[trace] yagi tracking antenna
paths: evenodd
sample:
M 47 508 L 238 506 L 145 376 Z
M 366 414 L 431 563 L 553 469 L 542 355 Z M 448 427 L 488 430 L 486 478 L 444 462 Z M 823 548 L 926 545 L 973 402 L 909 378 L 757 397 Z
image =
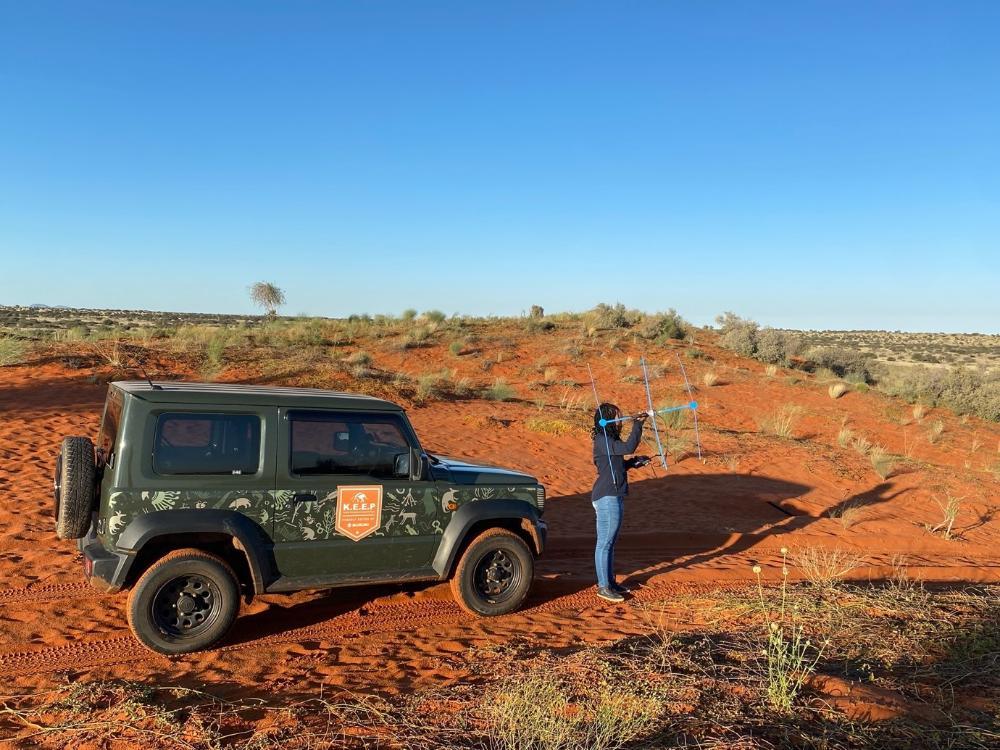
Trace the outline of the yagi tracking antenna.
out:
M 645 357 L 640 358 L 649 409 L 644 413 L 652 419 L 657 448 L 662 466 L 667 470 L 668 464 L 656 420 L 658 415 L 662 421 L 664 414 L 687 410 L 692 411 L 698 458 L 702 461 L 702 451 L 698 421 L 698 404 L 695 398 L 682 361 L 678 355 L 677 360 L 685 385 L 689 401 L 683 404 L 654 409 Z M 612 480 L 617 484 L 611 459 L 610 439 L 607 432 L 607 425 L 629 421 L 633 421 L 638 417 L 633 415 L 607 419 L 601 414 L 597 422 L 603 432 L 607 456 L 611 470 Z M 590 376 L 597 409 L 600 410 L 601 402 L 598 395 L 595 379 L 591 368 L 588 363 L 588 372 Z M 668 424 L 663 420 L 664 430 Z

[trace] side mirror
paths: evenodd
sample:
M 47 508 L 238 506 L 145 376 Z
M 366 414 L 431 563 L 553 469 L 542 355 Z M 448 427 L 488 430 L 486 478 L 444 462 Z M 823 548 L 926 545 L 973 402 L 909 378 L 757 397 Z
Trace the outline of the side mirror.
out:
M 394 457 L 393 471 L 394 477 L 406 478 L 410 478 L 410 452 L 396 454 Z

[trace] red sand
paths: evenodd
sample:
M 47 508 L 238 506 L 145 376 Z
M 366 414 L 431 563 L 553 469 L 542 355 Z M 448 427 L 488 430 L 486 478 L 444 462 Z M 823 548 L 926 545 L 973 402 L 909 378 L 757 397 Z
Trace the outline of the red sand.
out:
M 664 599 L 680 591 L 742 586 L 754 579 L 750 566 L 759 561 L 767 578 L 779 577 L 779 548 L 837 547 L 866 556 L 853 577 L 885 577 L 902 556 L 912 577 L 940 581 L 1000 581 L 1000 484 L 983 466 L 996 459 L 999 427 L 936 410 L 919 425 L 899 426 L 886 413 L 909 415 L 909 407 L 876 394 L 851 392 L 835 402 L 822 384 L 764 377 L 761 366 L 711 348 L 722 384 L 699 390 L 705 463 L 688 454 L 667 473 L 651 468 L 635 472 L 616 560 L 624 581 L 638 587 L 634 602 L 615 607 L 592 594 L 593 512 L 588 499 L 593 472 L 586 432 L 555 436 L 529 430 L 527 419 L 564 416 L 530 403 L 539 394 L 554 404 L 563 386 L 533 391 L 528 401 L 503 404 L 480 401 L 434 403 L 409 413 L 428 450 L 498 463 L 536 474 L 547 486 L 550 546 L 539 565 L 536 585 L 525 610 L 507 617 L 477 621 L 452 603 L 448 586 L 362 588 L 261 597 L 243 611 L 229 639 L 218 649 L 177 658 L 158 656 L 140 648 L 127 631 L 123 595 L 101 595 L 85 584 L 74 544 L 55 540 L 51 510 L 50 475 L 59 440 L 67 434 L 94 435 L 106 387 L 88 382 L 93 371 L 69 371 L 56 360 L 0 369 L 0 523 L 4 540 L 0 554 L 0 666 L 7 692 L 25 692 L 64 680 L 116 677 L 201 686 L 229 698 L 281 693 L 316 694 L 321 686 L 393 693 L 475 679 L 458 656 L 470 646 L 502 642 L 514 636 L 536 637 L 547 646 L 608 640 L 648 629 L 636 604 Z M 854 431 L 900 455 L 909 449 L 913 459 L 881 481 L 864 457 L 836 442 L 844 418 Z M 627 410 L 645 408 L 643 386 L 621 382 L 621 362 L 593 361 L 606 398 L 618 400 Z M 794 441 L 761 435 L 756 419 L 789 401 L 804 409 Z M 460 364 L 480 383 L 504 374 L 523 396 L 529 393 L 525 366 L 534 360 L 531 352 L 517 351 L 487 375 L 474 362 Z M 923 526 L 941 519 L 934 497 L 947 491 L 965 498 L 952 542 L 928 533 Z M 378 366 L 416 372 L 439 369 L 443 353 L 437 348 L 379 356 Z M 659 400 L 685 400 L 671 352 L 664 360 L 669 373 L 654 384 Z M 561 376 L 582 384 L 573 391 L 589 404 L 586 365 L 556 357 Z M 827 513 L 850 502 L 862 508 L 849 530 Z M 926 442 L 926 426 L 932 419 L 942 419 L 946 428 L 938 444 Z M 688 373 L 696 384 L 710 365 L 693 360 Z M 490 415 L 511 421 L 505 428 L 487 420 Z

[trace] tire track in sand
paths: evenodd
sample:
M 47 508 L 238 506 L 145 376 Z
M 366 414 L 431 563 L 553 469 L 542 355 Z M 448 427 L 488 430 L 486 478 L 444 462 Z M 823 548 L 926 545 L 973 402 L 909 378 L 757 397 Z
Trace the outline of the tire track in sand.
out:
M 86 596 L 102 596 L 99 592 L 86 581 L 60 584 L 30 585 L 25 587 L 4 589 L 0 589 L 0 606 L 25 601 L 38 601 L 69 600 Z
M 223 653 L 309 640 L 345 642 L 369 635 L 397 631 L 411 631 L 416 628 L 451 624 L 469 616 L 452 602 L 441 600 L 377 606 L 368 605 L 314 624 L 291 629 L 234 644 L 222 646 L 216 650 Z M 142 648 L 129 634 L 101 640 L 74 642 L 46 648 L 0 654 L 0 674 L 23 675 L 82 670 L 126 662 L 184 659 L 159 655 Z M 715 591 L 730 591 L 748 588 L 750 584 L 742 581 L 718 583 L 676 583 L 648 584 L 635 591 L 632 601 L 643 603 L 668 595 L 694 594 Z M 602 605 L 591 586 L 580 591 L 525 608 L 505 617 L 531 617 Z

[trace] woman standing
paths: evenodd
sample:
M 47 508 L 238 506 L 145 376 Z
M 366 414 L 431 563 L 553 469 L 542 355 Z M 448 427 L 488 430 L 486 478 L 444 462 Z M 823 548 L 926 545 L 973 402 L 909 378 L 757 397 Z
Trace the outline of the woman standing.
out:
M 602 403 L 595 412 L 592 434 L 593 444 L 593 458 L 597 472 L 592 492 L 592 501 L 596 514 L 597 539 L 595 553 L 595 564 L 598 584 L 597 595 L 609 601 L 622 602 L 628 590 L 617 583 L 614 572 L 614 549 L 622 521 L 624 496 L 628 494 L 627 470 L 645 465 L 650 461 L 647 456 L 624 457 L 635 452 L 641 438 L 643 423 L 649 414 L 643 413 L 632 417 L 633 425 L 627 440 L 621 440 L 620 422 L 613 422 L 621 417 L 621 410 L 614 404 Z M 603 419 L 606 426 L 600 425 Z

